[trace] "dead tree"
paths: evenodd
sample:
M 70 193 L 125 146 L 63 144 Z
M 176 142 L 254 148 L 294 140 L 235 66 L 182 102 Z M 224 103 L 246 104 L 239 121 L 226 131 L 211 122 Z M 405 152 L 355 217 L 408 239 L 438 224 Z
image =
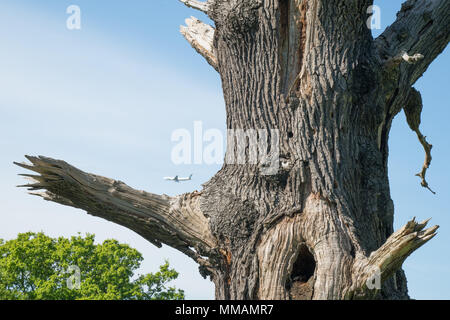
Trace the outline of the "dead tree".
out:
M 47 200 L 78 208 L 131 229 L 158 247 L 165 243 L 197 261 L 202 276 L 209 276 L 216 286 L 216 299 L 408 299 L 408 293 L 402 263 L 411 253 L 435 236 L 438 226 L 426 228 L 427 222 L 411 221 L 394 234 L 393 225 L 394 206 L 390 196 L 387 165 L 389 133 L 393 119 L 404 108 L 410 125 L 417 134 L 426 152 L 426 161 L 420 175 L 423 187 L 429 187 L 424 176 L 431 160 L 430 147 L 419 129 L 422 104 L 420 93 L 411 87 L 447 45 L 450 35 L 450 0 L 408 0 L 403 4 L 396 21 L 375 40 L 367 26 L 369 0 L 211 0 L 207 1 L 181 0 L 187 6 L 205 12 L 214 22 L 214 28 L 194 18 L 188 19 L 181 32 L 193 47 L 220 74 L 226 105 L 228 129 L 275 129 L 279 131 L 279 171 L 272 175 L 261 174 L 261 163 L 242 165 L 227 163 L 200 191 L 173 197 L 134 190 L 122 182 L 83 172 L 64 162 L 44 157 L 27 157 L 32 164 L 18 164 L 39 174 L 27 175 L 36 181 L 28 186 L 31 190 L 46 189 L 40 196 Z M 368 285 L 376 273 L 382 281 L 381 289 Z

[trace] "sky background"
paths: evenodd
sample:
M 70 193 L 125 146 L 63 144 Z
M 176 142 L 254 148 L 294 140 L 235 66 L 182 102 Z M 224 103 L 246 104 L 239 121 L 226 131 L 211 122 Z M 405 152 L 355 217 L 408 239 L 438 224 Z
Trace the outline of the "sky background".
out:
M 0 177 L 0 238 L 11 239 L 21 232 L 42 231 L 51 236 L 70 236 L 79 233 L 95 233 L 99 242 L 113 237 L 139 250 L 145 256 L 140 273 L 156 271 L 166 258 L 181 275 L 174 285 L 185 290 L 188 299 L 214 299 L 213 284 L 201 277 L 194 262 L 169 247 L 158 249 L 130 230 L 87 214 L 80 210 L 44 201 L 14 186 L 25 183 L 17 174 L 25 171 L 13 165 L 12 161 L 24 161 L 24 154 L 43 155 L 64 160 L 83 170 L 123 181 L 134 188 L 171 195 L 197 190 L 220 169 L 220 165 L 174 165 L 171 160 L 171 151 L 175 144 L 170 140 L 173 130 L 185 128 L 192 132 L 194 120 L 202 120 L 204 130 L 215 128 L 225 131 L 225 110 L 219 75 L 190 46 L 179 33 L 179 26 L 191 14 L 207 22 L 205 15 L 186 7 L 176 0 L 129 1 L 55 0 L 1 0 L 0 5 Z M 391 133 L 389 166 L 392 194 L 395 205 L 395 230 L 415 216 L 419 221 L 433 216 L 432 223 L 442 226 L 438 236 L 413 254 L 404 264 L 411 297 L 417 299 L 450 299 L 450 176 L 449 163 L 450 155 L 448 126 L 450 93 L 449 86 L 450 56 L 448 48 L 434 63 L 416 85 L 423 97 L 422 131 L 434 146 L 432 166 L 427 178 L 437 196 L 420 187 L 420 179 L 414 176 L 422 166 L 424 155 L 416 136 L 408 127 L 403 113 L 396 118 Z M 393 22 L 402 2 L 398 0 L 380 0 L 382 29 Z M 66 29 L 67 7 L 73 3 L 81 7 L 82 30 Z M 194 173 L 194 180 L 180 185 L 164 181 L 161 177 L 173 175 L 185 176 Z M 375 30 L 377 36 L 382 30 Z

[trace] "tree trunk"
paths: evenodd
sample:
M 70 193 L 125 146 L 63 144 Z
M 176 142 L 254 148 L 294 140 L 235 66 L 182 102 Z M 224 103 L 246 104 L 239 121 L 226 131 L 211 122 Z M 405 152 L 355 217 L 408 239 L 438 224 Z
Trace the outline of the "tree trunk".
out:
M 390 195 L 387 164 L 389 131 L 393 118 L 404 106 L 411 127 L 418 135 L 427 152 L 427 160 L 420 176 L 424 187 L 428 187 L 425 177 L 431 148 L 419 131 L 421 105 L 420 94 L 411 87 L 449 42 L 449 1 L 409 0 L 404 4 L 396 22 L 374 41 L 367 25 L 369 0 L 328 1 L 320 0 L 213 0 L 206 2 L 182 0 L 186 5 L 206 12 L 215 23 L 215 29 L 192 17 L 180 31 L 197 51 L 220 73 L 226 105 L 228 129 L 260 132 L 267 154 L 276 155 L 276 174 L 265 174 L 262 161 L 236 164 L 228 161 L 200 192 L 172 198 L 135 191 L 120 182 L 84 173 L 64 162 L 42 157 L 28 157 L 34 166 L 22 165 L 41 174 L 32 177 L 39 182 L 28 187 L 47 190 L 42 196 L 48 200 L 77 207 L 128 227 L 157 245 L 165 243 L 187 254 L 200 264 L 200 271 L 216 284 L 216 299 L 408 299 L 406 279 L 401 266 L 406 257 L 434 236 L 437 227 L 424 229 L 427 223 L 408 222 L 404 228 L 393 234 L 394 207 Z M 231 159 L 243 146 L 247 157 L 251 154 L 251 139 L 242 146 L 229 141 L 226 158 Z M 382 286 L 371 286 L 379 280 Z M 274 137 L 278 147 L 273 150 Z

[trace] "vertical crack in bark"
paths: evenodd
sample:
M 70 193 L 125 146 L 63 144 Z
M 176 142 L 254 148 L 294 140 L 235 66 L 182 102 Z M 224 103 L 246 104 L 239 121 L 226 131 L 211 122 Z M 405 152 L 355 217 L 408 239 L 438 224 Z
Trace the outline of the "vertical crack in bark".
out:
M 288 64 L 289 42 L 289 14 L 290 0 L 280 0 L 279 7 L 279 42 L 279 58 L 280 62 L 281 74 L 281 84 L 282 92 L 286 92 L 287 79 L 288 69 Z
M 300 89 L 299 84 L 303 67 L 306 39 L 307 21 L 306 17 L 307 11 L 307 1 L 303 0 L 280 0 L 279 9 L 280 13 L 280 42 L 279 53 L 281 68 L 282 90 L 288 100 L 291 93 Z

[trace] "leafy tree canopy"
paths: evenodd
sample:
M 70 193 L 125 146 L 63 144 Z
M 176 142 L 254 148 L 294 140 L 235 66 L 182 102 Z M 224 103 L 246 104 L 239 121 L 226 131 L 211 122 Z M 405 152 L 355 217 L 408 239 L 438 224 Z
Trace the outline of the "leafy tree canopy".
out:
M 85 237 L 75 236 L 70 239 L 60 237 L 56 239 L 47 236 L 43 233 L 30 233 L 19 234 L 16 239 L 5 241 L 0 238 L 0 299 L 15 300 L 131 300 L 179 300 L 184 299 L 184 291 L 172 287 L 168 287 L 168 283 L 178 277 L 178 273 L 170 267 L 168 262 L 161 266 L 159 272 L 142 275 L 135 275 L 135 271 L 140 267 L 143 257 L 137 250 L 115 240 L 107 240 L 100 244 L 95 244 L 95 236 L 90 234 Z

